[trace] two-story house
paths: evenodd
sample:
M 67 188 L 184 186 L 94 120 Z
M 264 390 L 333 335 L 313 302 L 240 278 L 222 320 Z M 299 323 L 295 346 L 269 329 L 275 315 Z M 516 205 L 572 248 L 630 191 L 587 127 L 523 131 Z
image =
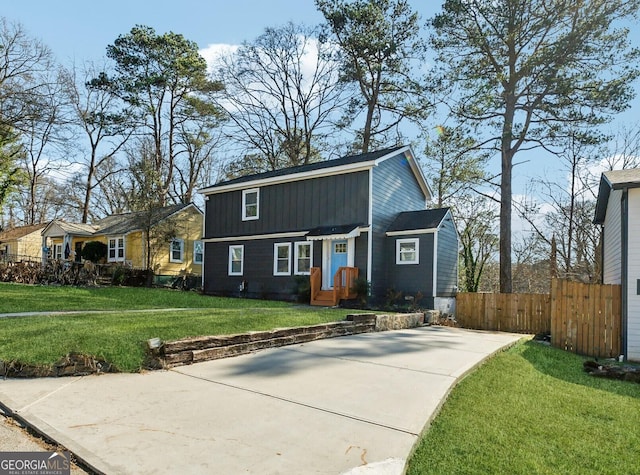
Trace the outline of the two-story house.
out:
M 248 176 L 214 184 L 199 191 L 205 196 L 205 203 L 203 287 L 205 293 L 223 295 L 242 294 L 253 297 L 291 299 L 295 276 L 309 276 L 312 290 L 311 303 L 319 305 L 336 305 L 340 299 L 353 297 L 352 286 L 356 277 L 368 280 L 372 298 L 382 302 L 391 290 L 422 297 L 421 305 L 452 312 L 457 285 L 458 236 L 449 209 L 427 209 L 431 193 L 421 169 L 409 147 L 399 147 Z

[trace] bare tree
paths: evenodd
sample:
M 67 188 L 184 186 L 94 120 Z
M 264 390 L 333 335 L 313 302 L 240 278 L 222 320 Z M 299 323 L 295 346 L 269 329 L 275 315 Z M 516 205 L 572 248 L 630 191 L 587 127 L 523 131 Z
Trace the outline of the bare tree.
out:
M 237 169 L 235 174 L 247 165 L 257 171 L 273 170 L 318 161 L 335 129 L 338 114 L 347 103 L 344 84 L 339 81 L 339 70 L 332 45 L 322 40 L 317 30 L 289 23 L 281 28 L 269 28 L 253 42 L 245 43 L 235 52 L 219 58 L 215 78 L 225 84 L 225 90 L 218 103 L 226 110 L 230 125 L 230 136 L 248 163 L 257 159 L 253 166 L 247 163 Z

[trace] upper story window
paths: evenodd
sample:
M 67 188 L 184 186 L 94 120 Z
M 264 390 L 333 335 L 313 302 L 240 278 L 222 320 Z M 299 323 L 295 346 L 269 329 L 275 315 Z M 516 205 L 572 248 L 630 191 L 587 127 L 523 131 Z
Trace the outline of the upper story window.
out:
M 419 264 L 419 238 L 411 238 L 409 239 L 398 239 L 396 242 L 396 264 L 402 265 L 403 264 Z
M 259 188 L 254 188 L 256 189 L 243 190 L 242 195 L 242 221 L 255 220 L 259 218 Z
M 125 241 L 124 236 L 120 236 L 116 237 L 108 238 L 108 262 L 123 262 L 125 259 Z
M 204 251 L 203 242 L 201 241 L 194 241 L 194 256 L 193 260 L 194 264 L 202 264 L 203 262 Z
M 182 263 L 184 254 L 184 239 L 173 239 L 170 244 L 170 262 L 175 263 Z

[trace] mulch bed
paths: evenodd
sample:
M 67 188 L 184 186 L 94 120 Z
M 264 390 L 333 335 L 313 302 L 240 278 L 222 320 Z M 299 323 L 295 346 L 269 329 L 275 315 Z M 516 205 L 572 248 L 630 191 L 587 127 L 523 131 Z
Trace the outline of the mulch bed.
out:
M 593 376 L 640 383 L 640 367 L 625 365 L 604 365 L 596 361 L 584 361 L 583 366 L 584 370 Z

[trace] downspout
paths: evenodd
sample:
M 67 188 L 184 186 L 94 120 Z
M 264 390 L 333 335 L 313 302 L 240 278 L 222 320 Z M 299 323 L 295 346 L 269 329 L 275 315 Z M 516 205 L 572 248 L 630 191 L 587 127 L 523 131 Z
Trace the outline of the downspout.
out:
M 628 305 L 628 249 L 628 211 L 629 207 L 628 202 L 628 187 L 622 191 L 621 206 L 621 281 L 622 296 L 621 329 L 621 354 L 627 356 L 627 337 Z
M 369 168 L 369 186 L 368 195 L 369 193 L 368 202 L 368 217 L 370 228 L 367 238 L 367 280 L 370 284 L 372 281 L 372 258 L 373 236 L 374 231 L 373 214 L 373 168 Z M 373 286 L 369 286 L 369 292 L 371 295 L 372 287 Z

